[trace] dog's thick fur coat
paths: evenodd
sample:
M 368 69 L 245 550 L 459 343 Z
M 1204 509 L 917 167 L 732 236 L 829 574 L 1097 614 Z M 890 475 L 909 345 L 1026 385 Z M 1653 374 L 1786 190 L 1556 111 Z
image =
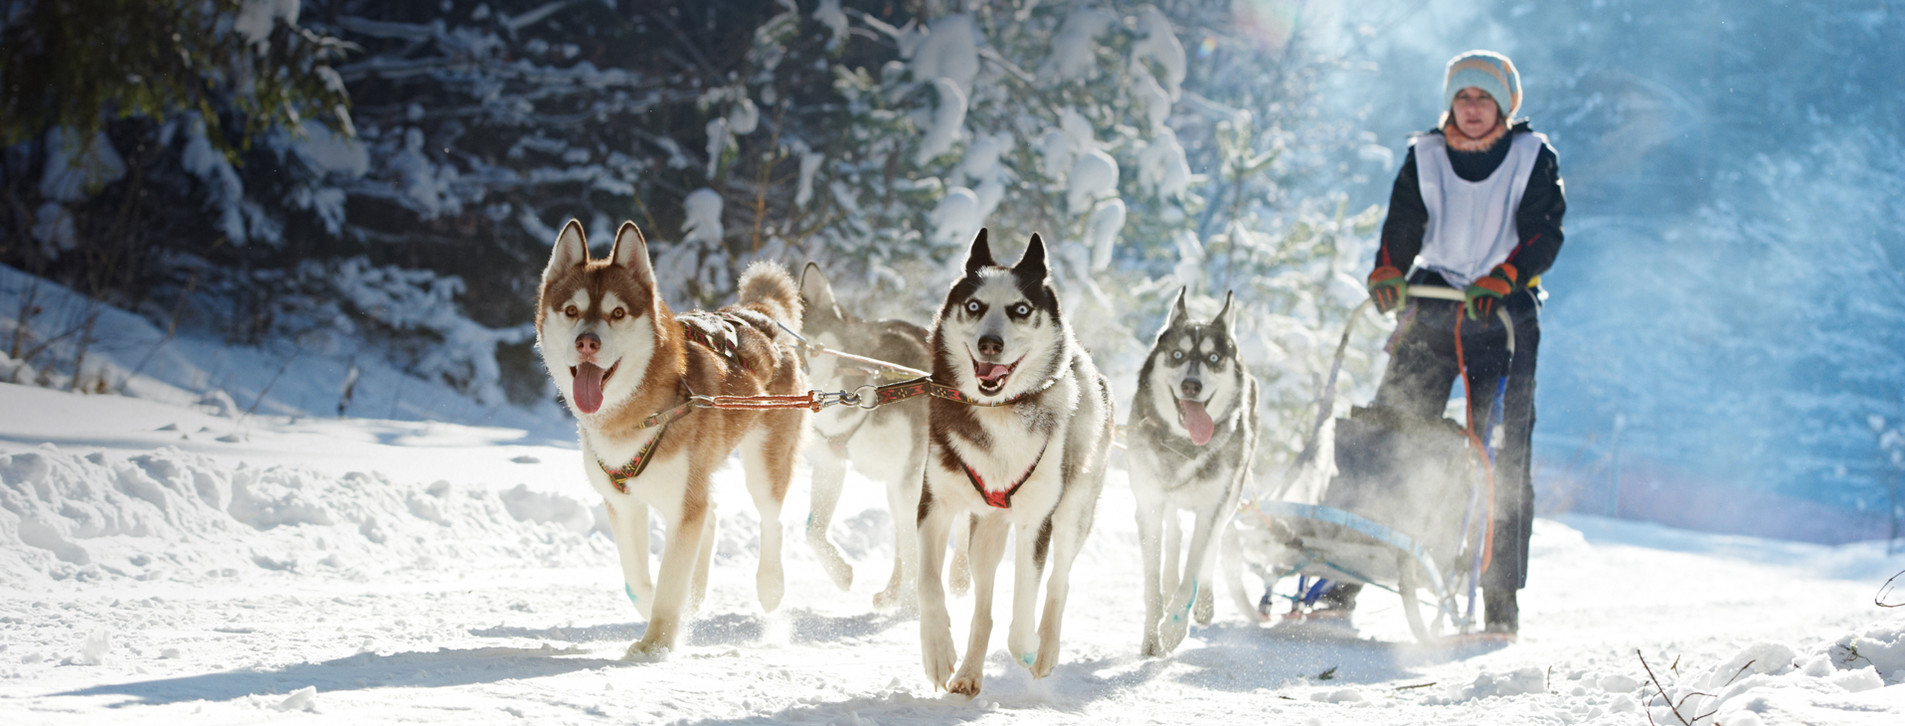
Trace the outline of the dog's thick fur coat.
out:
M 918 515 L 921 566 L 919 588 L 923 667 L 932 684 L 971 696 L 980 690 L 991 631 L 994 582 L 1010 534 L 1015 542 L 1012 618 L 1007 639 L 1010 656 L 1037 677 L 1049 675 L 1056 664 L 1071 566 L 1089 531 L 1104 478 L 1112 435 L 1113 409 L 1108 384 L 1073 338 L 1048 275 L 1045 246 L 1035 234 L 1021 260 L 1009 269 L 994 264 L 984 229 L 974 239 L 961 279 L 953 285 L 934 322 L 933 379 L 984 405 L 975 406 L 936 397 L 930 402 L 929 453 Z M 974 608 L 966 656 L 958 671 L 942 579 L 948 531 L 969 516 Z M 1041 576 L 1050 564 L 1043 617 L 1035 618 Z
M 589 482 L 604 498 L 631 599 L 649 622 L 642 638 L 628 649 L 631 657 L 660 655 L 675 645 L 684 615 L 705 595 L 715 527 L 709 490 L 713 473 L 738 447 L 748 488 L 761 519 L 757 591 L 764 610 L 775 610 L 783 594 L 780 514 L 807 423 L 806 409 L 747 410 L 699 409 L 662 426 L 644 426 L 644 419 L 684 403 L 690 394 L 740 396 L 802 394 L 808 390 L 800 364 L 776 322 L 798 330 L 802 308 L 795 282 L 779 265 L 756 262 L 741 275 L 738 303 L 715 312 L 678 316 L 665 305 L 641 232 L 630 222 L 621 226 L 608 259 L 590 260 L 582 226 L 572 219 L 562 228 L 542 276 L 536 318 L 537 344 L 547 369 L 577 420 L 582 460 Z M 649 570 L 649 510 L 654 509 L 666 526 L 658 581 L 651 582 Z M 607 472 L 627 466 L 646 451 L 646 468 L 619 486 Z M 707 342 L 691 340 L 691 328 Z

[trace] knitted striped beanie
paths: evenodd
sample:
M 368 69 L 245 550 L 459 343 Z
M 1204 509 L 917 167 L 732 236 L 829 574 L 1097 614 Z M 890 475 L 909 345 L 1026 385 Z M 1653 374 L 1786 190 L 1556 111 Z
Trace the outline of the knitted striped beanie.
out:
M 1444 84 L 1445 108 L 1451 107 L 1455 97 L 1462 88 L 1476 87 L 1486 92 L 1497 101 L 1505 124 L 1516 117 L 1521 105 L 1521 86 L 1518 72 L 1513 64 L 1506 56 L 1488 50 L 1474 50 L 1459 54 L 1448 62 Z

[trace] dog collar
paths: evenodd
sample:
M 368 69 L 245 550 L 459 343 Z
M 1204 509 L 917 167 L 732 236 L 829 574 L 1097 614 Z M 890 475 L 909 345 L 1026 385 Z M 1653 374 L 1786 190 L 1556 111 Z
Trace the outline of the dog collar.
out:
M 981 478 L 973 468 L 960 458 L 961 467 L 972 484 L 989 506 L 1002 509 L 1009 509 L 1011 505 L 1011 498 L 1029 479 L 1049 445 L 1049 438 L 1033 462 L 1017 480 L 1008 488 L 1002 491 L 993 491 L 988 489 Z

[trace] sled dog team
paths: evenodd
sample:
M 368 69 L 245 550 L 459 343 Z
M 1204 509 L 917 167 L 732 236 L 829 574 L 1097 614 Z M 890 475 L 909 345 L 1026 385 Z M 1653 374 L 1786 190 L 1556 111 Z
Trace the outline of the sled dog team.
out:
M 931 683 L 968 696 L 979 692 L 992 631 L 995 583 L 1009 544 L 1013 561 L 1007 651 L 1036 677 L 1049 675 L 1058 661 L 1070 570 L 1091 528 L 1111 448 L 1115 414 L 1109 385 L 1074 337 L 1050 277 L 1045 246 L 1035 233 L 1020 259 L 1008 267 L 994 260 L 985 230 L 979 231 L 930 331 L 901 321 L 861 321 L 840 306 L 819 268 L 809 263 L 797 281 L 778 265 L 756 261 L 741 274 L 737 302 L 714 311 L 674 312 L 666 306 L 643 236 L 633 223 L 623 223 L 607 258 L 591 259 L 582 226 L 572 219 L 557 237 L 539 288 L 536 329 L 542 360 L 575 417 L 587 478 L 604 499 L 631 598 L 649 625 L 628 656 L 650 658 L 674 647 L 683 619 L 705 595 L 713 541 L 711 475 L 737 449 L 761 528 L 756 587 L 763 609 L 774 611 L 784 594 L 780 518 L 799 449 L 814 430 L 812 501 L 806 536 L 832 581 L 845 590 L 853 570 L 826 536 L 849 460 L 869 478 L 885 482 L 895 527 L 895 566 L 875 605 L 918 607 L 922 664 Z M 1189 617 L 1211 620 L 1213 547 L 1238 503 L 1257 438 L 1257 382 L 1236 360 L 1230 297 L 1211 321 L 1192 320 L 1181 291 L 1139 374 L 1127 438 L 1146 583 L 1142 654 L 1166 655 L 1185 638 Z M 926 395 L 930 400 L 863 407 L 750 407 L 751 401 L 806 401 L 809 390 L 865 390 L 881 384 L 880 369 L 832 356 L 798 356 L 803 338 L 809 343 L 931 373 L 892 398 Z M 952 589 L 973 591 L 974 610 L 963 662 L 952 639 L 945 581 L 948 538 L 954 538 Z M 651 508 L 666 526 L 658 571 L 651 578 L 648 547 Z M 1195 515 L 1187 549 L 1180 558 L 1179 510 Z M 702 408 L 714 398 L 740 405 Z

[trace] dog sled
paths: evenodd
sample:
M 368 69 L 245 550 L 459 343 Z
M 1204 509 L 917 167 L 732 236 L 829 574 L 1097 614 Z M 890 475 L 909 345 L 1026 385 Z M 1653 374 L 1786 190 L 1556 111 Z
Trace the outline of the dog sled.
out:
M 1426 644 L 1441 640 L 1448 631 L 1464 636 L 1477 630 L 1478 584 L 1490 547 L 1493 497 L 1490 468 L 1493 453 L 1480 437 L 1449 419 L 1422 420 L 1386 409 L 1357 407 L 1334 423 L 1334 472 L 1320 490 L 1296 501 L 1284 497 L 1296 475 L 1319 472 L 1321 437 L 1332 408 L 1336 381 L 1352 331 L 1365 310 L 1361 305 L 1352 314 L 1337 349 L 1306 447 L 1286 472 L 1281 490 L 1262 498 L 1245 497 L 1229 542 L 1232 584 L 1241 596 L 1241 559 L 1265 581 L 1265 594 L 1257 609 L 1268 618 L 1278 582 L 1297 577 L 1295 594 L 1286 595 L 1292 615 L 1302 617 L 1329 588 L 1341 583 L 1355 583 L 1397 593 L 1412 633 Z M 1461 301 L 1460 291 L 1434 286 L 1411 286 L 1409 296 Z M 1492 431 L 1501 417 L 1499 403 L 1484 431 Z M 1508 349 L 1513 351 L 1513 327 L 1508 325 Z

